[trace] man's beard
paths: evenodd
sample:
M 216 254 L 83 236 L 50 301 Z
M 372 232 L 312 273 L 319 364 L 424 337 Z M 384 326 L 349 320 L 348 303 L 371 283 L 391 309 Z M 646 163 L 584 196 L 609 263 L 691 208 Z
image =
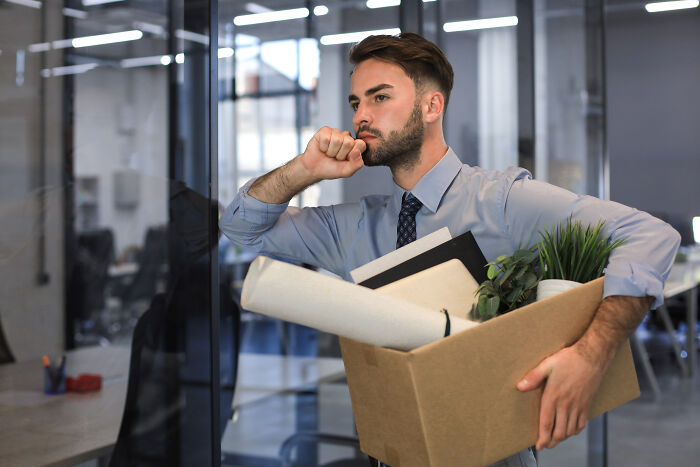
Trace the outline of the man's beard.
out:
M 418 163 L 424 136 L 424 128 L 422 120 L 422 113 L 419 103 L 416 103 L 404 127 L 398 131 L 391 131 L 386 139 L 379 130 L 372 129 L 368 126 L 359 127 L 357 133 L 365 131 L 378 137 L 376 143 L 368 143 L 366 149 L 362 154 L 364 165 L 369 166 L 376 166 L 383 165 L 387 166 L 393 171 L 398 168 L 407 169 Z

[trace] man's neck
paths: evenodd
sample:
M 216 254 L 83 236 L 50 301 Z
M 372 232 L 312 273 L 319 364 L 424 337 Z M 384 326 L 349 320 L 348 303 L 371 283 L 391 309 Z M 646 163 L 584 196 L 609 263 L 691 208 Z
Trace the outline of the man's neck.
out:
M 443 138 L 437 139 L 432 141 L 426 138 L 421 148 L 418 162 L 408 167 L 398 167 L 392 171 L 393 180 L 399 186 L 405 190 L 410 191 L 426 173 L 427 173 L 441 160 L 448 150 L 448 147 Z

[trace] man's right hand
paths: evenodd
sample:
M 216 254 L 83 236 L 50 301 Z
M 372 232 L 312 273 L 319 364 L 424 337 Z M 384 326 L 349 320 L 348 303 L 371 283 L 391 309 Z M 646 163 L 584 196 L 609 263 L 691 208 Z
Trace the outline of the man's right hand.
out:
M 258 178 L 249 189 L 248 194 L 262 202 L 278 204 L 287 202 L 294 196 L 308 186 L 325 179 L 332 179 L 350 177 L 363 166 L 362 152 L 367 148 L 365 142 L 361 140 L 352 138 L 350 132 L 323 126 L 313 137 L 309 142 L 305 151 L 285 165 L 269 173 Z
M 364 141 L 352 137 L 349 131 L 344 131 L 328 127 L 323 127 L 314 135 L 307 145 L 306 150 L 298 158 L 301 165 L 314 182 L 326 179 L 346 178 L 351 176 L 363 166 L 362 152 L 367 148 Z

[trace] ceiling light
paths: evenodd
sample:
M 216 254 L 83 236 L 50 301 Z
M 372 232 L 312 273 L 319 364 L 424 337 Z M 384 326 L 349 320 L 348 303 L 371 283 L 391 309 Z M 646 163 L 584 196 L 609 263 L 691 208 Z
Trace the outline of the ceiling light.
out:
M 91 70 L 97 67 L 99 65 L 96 63 L 88 63 L 86 64 L 74 65 L 41 70 L 41 75 L 46 78 L 52 76 L 60 76 L 76 74 L 83 73 L 87 71 Z
M 453 22 L 448 22 L 443 25 L 443 31 L 448 32 L 465 31 L 486 29 L 502 27 L 515 26 L 518 24 L 518 20 L 517 16 L 510 16 L 506 17 L 502 17 Z
M 51 44 L 47 42 L 43 43 L 30 44 L 27 48 L 29 52 L 33 53 L 37 52 L 41 52 L 50 50 L 51 46 Z
M 401 0 L 366 0 L 366 7 L 372 9 L 389 7 L 398 6 L 401 4 Z M 423 3 L 433 2 L 437 0 L 423 0 Z
M 234 49 L 229 47 L 224 47 L 226 48 L 219 48 L 218 51 L 218 58 L 226 58 L 230 57 L 234 55 Z
M 389 7 L 401 5 L 401 0 L 366 0 L 366 7 L 372 9 Z
M 681 0 L 677 1 L 670 1 L 650 3 L 646 4 L 645 7 L 646 11 L 651 13 L 656 12 L 672 11 L 673 10 L 695 8 L 699 6 L 700 2 L 697 0 Z
M 62 11 L 64 15 L 78 19 L 86 19 L 87 17 L 87 12 L 81 10 L 70 8 L 63 8 Z
M 197 42 L 204 45 L 209 45 L 209 36 L 181 29 L 177 29 L 175 32 L 175 36 L 178 38 L 194 42 Z
M 142 31 L 147 32 L 155 36 L 162 36 L 165 32 L 165 28 L 161 25 L 145 22 L 139 21 L 135 21 L 132 23 L 134 28 Z
M 94 6 L 103 4 L 119 2 L 124 0 L 82 0 L 82 4 L 87 7 L 90 6 Z
M 700 244 L 700 216 L 695 216 L 692 221 L 694 240 L 694 242 Z
M 237 26 L 241 26 L 288 20 L 306 18 L 309 14 L 309 10 L 306 8 L 297 8 L 295 9 L 281 10 L 238 16 L 234 17 L 233 23 Z
M 157 65 L 161 65 L 163 56 L 157 55 L 159 56 L 138 57 L 134 58 L 124 59 L 120 61 L 120 66 L 123 68 L 129 68 L 145 66 Z
M 184 63 L 185 57 L 184 58 L 184 53 L 177 53 L 175 57 L 175 62 L 179 64 L 180 64 Z
M 114 43 L 137 40 L 143 38 L 143 33 L 137 29 L 128 31 L 113 33 L 92 36 L 88 36 L 72 39 L 72 47 L 77 48 Z
M 249 2 L 245 4 L 244 8 L 251 13 L 261 13 L 275 11 L 272 9 L 253 2 Z
M 328 14 L 329 10 L 327 6 L 323 5 L 317 5 L 319 6 L 315 6 L 313 10 L 313 14 L 316 16 L 323 16 L 327 14 Z
M 8 3 L 15 4 L 25 6 L 37 9 L 40 9 L 42 5 L 40 1 L 34 0 L 5 0 L 7 4 Z
M 339 34 L 327 35 L 321 37 L 319 42 L 323 45 L 334 45 L 358 42 L 371 35 L 395 35 L 401 32 L 399 28 L 392 28 L 390 29 L 376 30 L 355 32 Z

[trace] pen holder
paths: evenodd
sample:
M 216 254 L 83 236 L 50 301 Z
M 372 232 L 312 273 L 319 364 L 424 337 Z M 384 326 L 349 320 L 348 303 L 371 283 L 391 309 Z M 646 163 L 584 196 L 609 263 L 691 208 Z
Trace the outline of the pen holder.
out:
M 65 370 L 62 366 L 56 367 L 48 366 L 50 367 L 44 367 L 44 393 L 52 395 L 66 393 L 66 377 Z

